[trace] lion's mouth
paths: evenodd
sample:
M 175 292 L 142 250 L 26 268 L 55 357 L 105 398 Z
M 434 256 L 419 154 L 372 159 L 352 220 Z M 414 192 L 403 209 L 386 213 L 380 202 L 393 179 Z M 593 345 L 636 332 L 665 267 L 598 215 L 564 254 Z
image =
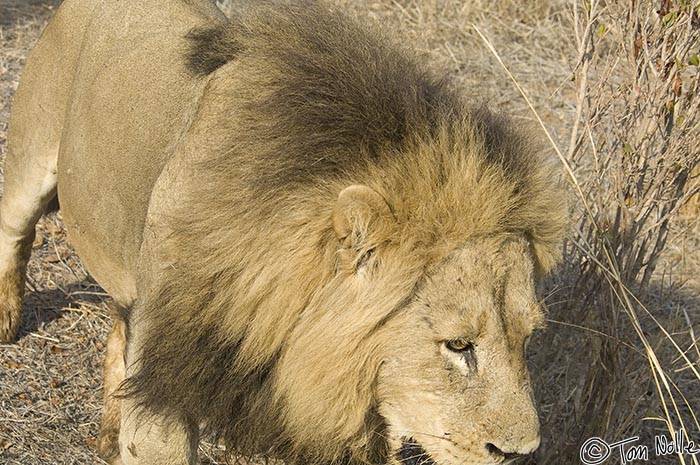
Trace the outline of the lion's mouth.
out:
M 412 438 L 402 438 L 402 444 L 396 454 L 397 459 L 401 465 L 436 465 L 435 461 L 430 456 L 420 444 Z

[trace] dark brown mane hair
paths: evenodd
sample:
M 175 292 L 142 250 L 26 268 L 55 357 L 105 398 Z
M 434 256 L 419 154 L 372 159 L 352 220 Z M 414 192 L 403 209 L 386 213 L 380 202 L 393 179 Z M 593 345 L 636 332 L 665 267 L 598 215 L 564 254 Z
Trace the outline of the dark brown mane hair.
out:
M 310 183 L 346 172 L 369 162 L 380 162 L 385 146 L 401 147 L 409 135 L 419 131 L 434 131 L 445 118 L 455 117 L 460 111 L 461 102 L 450 89 L 445 76 L 437 76 L 419 62 L 412 52 L 396 45 L 392 39 L 373 25 L 361 24 L 342 12 L 326 4 L 308 0 L 296 2 L 262 2 L 249 7 L 241 16 L 205 29 L 192 31 L 187 66 L 196 75 L 206 75 L 229 63 L 240 68 L 236 71 L 257 94 L 242 102 L 243 111 L 250 112 L 250 126 L 238 130 L 253 131 L 258 145 L 269 149 L 257 155 L 264 168 L 254 179 L 258 191 L 289 187 L 290 183 Z

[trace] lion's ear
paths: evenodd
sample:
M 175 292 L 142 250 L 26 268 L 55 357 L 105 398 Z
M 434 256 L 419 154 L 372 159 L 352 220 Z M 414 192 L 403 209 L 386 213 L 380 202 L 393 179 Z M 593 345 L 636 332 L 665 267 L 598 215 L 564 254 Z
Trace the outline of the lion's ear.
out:
M 384 198 L 377 192 L 369 187 L 362 185 L 352 185 L 340 191 L 332 217 L 333 228 L 338 239 L 345 247 L 350 247 L 365 240 L 369 236 L 378 234 L 395 223 L 390 207 Z

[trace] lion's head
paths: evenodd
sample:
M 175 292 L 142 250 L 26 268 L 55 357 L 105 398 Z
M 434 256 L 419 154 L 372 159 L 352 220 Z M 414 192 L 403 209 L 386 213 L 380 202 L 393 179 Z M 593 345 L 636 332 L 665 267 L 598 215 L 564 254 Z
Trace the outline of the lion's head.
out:
M 309 306 L 327 310 L 303 314 L 279 363 L 280 396 L 287 408 L 287 424 L 298 438 L 308 435 L 311 443 L 326 437 L 352 437 L 362 430 L 359 448 L 367 444 L 380 443 L 387 460 L 409 464 L 433 463 L 448 465 L 500 463 L 533 452 L 539 445 L 539 421 L 533 401 L 525 358 L 527 342 L 534 329 L 543 326 L 544 318 L 535 290 L 538 259 L 531 239 L 520 233 L 503 231 L 471 237 L 457 244 L 447 240 L 428 251 L 420 248 L 419 242 L 399 240 L 402 214 L 370 187 L 354 185 L 341 192 L 333 214 L 333 229 L 341 245 L 337 255 L 338 273 Z M 313 419 L 327 418 L 322 427 Z M 418 232 L 409 227 L 414 238 Z

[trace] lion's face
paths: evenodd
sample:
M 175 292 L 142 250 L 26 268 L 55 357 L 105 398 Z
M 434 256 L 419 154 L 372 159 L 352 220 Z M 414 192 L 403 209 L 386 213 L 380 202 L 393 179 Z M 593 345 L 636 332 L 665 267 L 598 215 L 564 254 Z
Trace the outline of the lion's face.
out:
M 341 191 L 332 219 L 337 244 L 332 278 L 314 294 L 296 325 L 275 372 L 278 392 L 285 408 L 285 426 L 292 437 L 305 439 L 310 451 L 337 444 L 329 462 L 356 453 L 358 462 L 384 461 L 386 454 L 393 465 L 481 465 L 502 463 L 531 452 L 539 445 L 539 422 L 533 402 L 525 359 L 525 343 L 534 329 L 542 324 L 543 316 L 536 297 L 534 270 L 540 259 L 526 235 L 503 231 L 491 234 L 429 236 L 416 227 L 376 190 L 355 184 Z
M 501 463 L 519 455 L 531 453 L 539 445 L 539 422 L 532 398 L 525 358 L 526 341 L 534 328 L 541 324 L 543 318 L 535 294 L 533 275 L 533 257 L 525 240 L 518 238 L 490 238 L 470 241 L 428 272 L 417 288 L 409 304 L 386 325 L 387 339 L 377 385 L 378 409 L 387 424 L 392 459 L 410 464 L 435 462 L 440 465 L 468 465 Z

